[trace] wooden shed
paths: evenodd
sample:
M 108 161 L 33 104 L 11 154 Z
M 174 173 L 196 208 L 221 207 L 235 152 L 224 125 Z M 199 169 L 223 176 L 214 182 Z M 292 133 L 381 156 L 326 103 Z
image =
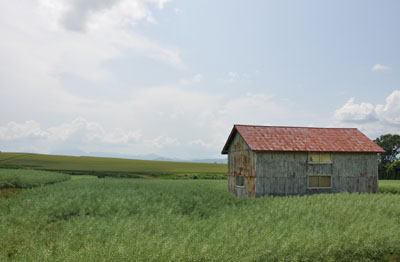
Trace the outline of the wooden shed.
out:
M 266 195 L 300 195 L 318 193 L 357 192 L 377 193 L 378 189 L 378 160 L 377 153 L 386 152 L 356 128 L 322 128 L 265 126 L 234 125 L 221 154 L 228 154 L 228 191 L 239 197 L 258 197 Z

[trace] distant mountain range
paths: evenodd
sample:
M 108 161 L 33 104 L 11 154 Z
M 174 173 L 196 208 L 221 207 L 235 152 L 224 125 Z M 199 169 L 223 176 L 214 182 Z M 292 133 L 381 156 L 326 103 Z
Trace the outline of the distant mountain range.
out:
M 156 154 L 134 155 L 116 153 L 98 152 L 93 152 L 87 153 L 83 151 L 56 151 L 51 154 L 64 155 L 85 156 L 98 157 L 121 158 L 129 159 L 146 160 L 164 161 L 183 162 L 187 162 L 210 163 L 218 163 L 227 164 L 227 158 L 194 159 L 167 158 Z

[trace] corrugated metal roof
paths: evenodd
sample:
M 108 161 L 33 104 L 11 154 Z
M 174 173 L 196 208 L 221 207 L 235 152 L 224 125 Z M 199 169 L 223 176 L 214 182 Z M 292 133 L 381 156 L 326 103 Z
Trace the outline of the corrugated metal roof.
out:
M 310 152 L 368 152 L 375 153 L 386 152 L 381 147 L 376 144 L 356 128 L 324 128 L 302 127 L 259 126 L 245 125 L 234 125 L 231 133 L 222 151 L 222 154 L 227 154 L 231 142 L 238 131 L 252 151 L 287 151 Z

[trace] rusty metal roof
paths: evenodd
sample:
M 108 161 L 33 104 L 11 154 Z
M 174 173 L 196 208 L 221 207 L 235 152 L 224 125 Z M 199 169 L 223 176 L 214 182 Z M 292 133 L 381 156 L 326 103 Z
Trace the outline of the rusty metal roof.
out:
M 262 126 L 242 125 L 234 125 L 230 135 L 222 151 L 222 154 L 227 154 L 230 145 L 236 133 L 239 133 L 252 151 L 273 151 L 296 152 L 360 152 L 380 153 L 386 151 L 376 144 L 356 128 L 325 128 L 303 127 Z

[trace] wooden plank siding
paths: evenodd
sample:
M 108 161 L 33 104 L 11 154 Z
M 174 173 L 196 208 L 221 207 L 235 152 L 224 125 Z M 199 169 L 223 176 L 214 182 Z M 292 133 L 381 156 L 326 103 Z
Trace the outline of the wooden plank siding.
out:
M 273 195 L 292 195 L 305 194 L 307 189 L 307 153 L 297 152 L 292 152 L 288 153 L 284 152 L 258 152 L 256 155 L 256 196 Z
M 358 192 L 376 193 L 378 190 L 378 180 L 377 157 L 376 153 L 332 153 L 332 163 L 316 164 L 317 163 L 309 164 L 307 161 L 307 152 L 258 152 L 255 154 L 256 160 L 256 177 L 255 181 L 256 187 L 256 196 L 273 195 L 299 195 L 319 193 Z M 309 189 L 307 177 L 311 175 L 324 176 L 331 176 L 331 188 Z
M 237 134 L 234 138 L 231 144 L 229 149 L 228 160 L 228 191 L 233 194 L 239 197 L 242 197 L 246 196 L 251 197 L 256 197 L 255 190 L 255 152 L 251 151 L 250 149 L 241 136 Z M 236 176 L 244 176 L 245 180 L 244 187 L 240 187 L 236 186 Z
M 374 193 L 378 192 L 378 174 L 377 155 L 374 153 L 337 153 L 332 156 L 333 164 L 332 182 L 335 182 L 335 192 L 363 192 Z M 336 181 L 340 181 L 337 184 Z

